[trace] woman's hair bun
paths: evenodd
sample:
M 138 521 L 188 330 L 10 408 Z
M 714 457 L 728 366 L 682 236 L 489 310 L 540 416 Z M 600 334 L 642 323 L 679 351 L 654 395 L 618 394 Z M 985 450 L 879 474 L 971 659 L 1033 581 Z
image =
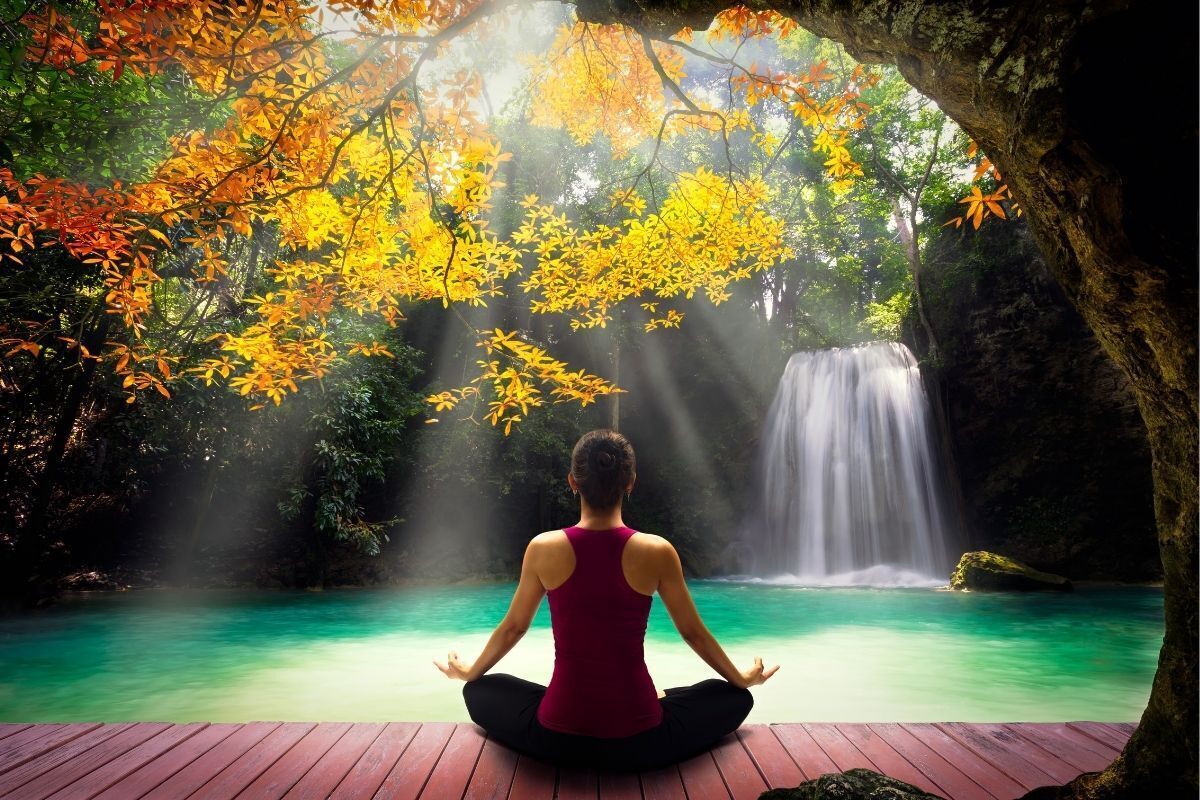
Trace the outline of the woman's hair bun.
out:
M 608 450 L 597 448 L 594 457 L 596 468 L 602 471 L 608 471 L 616 468 L 617 464 L 617 458 L 615 454 Z
M 617 432 L 606 429 L 598 429 L 583 435 L 573 449 L 571 459 L 571 473 L 582 499 L 594 509 L 609 509 L 619 504 L 622 496 L 635 478 L 636 460 L 633 448 L 626 438 Z

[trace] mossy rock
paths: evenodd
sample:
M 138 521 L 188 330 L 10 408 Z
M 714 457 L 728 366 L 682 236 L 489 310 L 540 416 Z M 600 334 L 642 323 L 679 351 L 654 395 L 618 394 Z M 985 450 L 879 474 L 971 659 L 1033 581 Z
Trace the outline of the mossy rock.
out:
M 1031 591 L 1042 590 L 1071 591 L 1073 587 L 1070 581 L 1064 577 L 1040 571 L 1014 559 L 985 551 L 965 552 L 951 576 L 950 588 L 957 590 L 998 591 Z
M 937 795 L 930 794 L 914 786 L 867 769 L 857 768 L 841 773 L 829 773 L 812 780 L 806 781 L 793 788 L 775 788 L 760 794 L 758 800 L 943 800 Z

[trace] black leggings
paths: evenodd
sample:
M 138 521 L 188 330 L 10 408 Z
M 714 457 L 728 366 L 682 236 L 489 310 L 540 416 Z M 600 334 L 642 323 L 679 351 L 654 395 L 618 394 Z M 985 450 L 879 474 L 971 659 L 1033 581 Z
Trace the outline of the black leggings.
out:
M 470 718 L 493 738 L 519 752 L 550 763 L 565 766 L 590 767 L 612 771 L 648 771 L 676 763 L 708 750 L 719 740 L 739 727 L 753 707 L 753 697 L 748 689 L 736 687 L 724 679 L 708 679 L 691 686 L 666 689 L 661 702 L 664 714 L 662 722 L 656 727 L 623 738 L 602 738 L 563 733 L 545 728 L 537 719 L 536 712 L 547 687 L 507 674 L 485 675 L 464 685 L 463 692 Z

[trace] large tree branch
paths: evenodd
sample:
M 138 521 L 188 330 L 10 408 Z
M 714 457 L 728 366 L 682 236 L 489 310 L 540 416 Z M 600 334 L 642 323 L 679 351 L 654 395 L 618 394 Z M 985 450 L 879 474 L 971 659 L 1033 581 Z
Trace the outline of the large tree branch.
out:
M 1063 792 L 1063 797 L 1194 797 L 1197 789 L 1197 561 L 1197 290 L 1195 201 L 1163 197 L 1162 183 L 1151 176 L 1175 173 L 1182 153 L 1194 170 L 1197 150 L 1195 91 L 1183 101 L 1171 81 L 1143 77 L 1194 73 L 1194 55 L 1199 48 L 1194 8 L 1184 21 L 1169 18 L 1160 7 L 1146 3 L 1022 0 L 1004 4 L 981 4 L 972 0 L 811 0 L 767 3 L 814 33 L 840 41 L 859 62 L 893 62 L 905 78 L 963 127 L 1001 170 L 1064 291 L 1131 382 L 1148 429 L 1153 455 L 1156 515 L 1164 573 L 1166 635 L 1147 711 L 1121 757 L 1101 775 L 1085 776 Z M 702 31 L 728 0 L 579 0 L 578 17 L 588 22 L 623 22 L 654 35 L 670 35 L 685 25 Z M 1137 97 L 1138 107 L 1174 109 L 1156 118 L 1153 147 L 1146 147 L 1146 125 L 1140 115 L 1107 113 L 1111 97 Z

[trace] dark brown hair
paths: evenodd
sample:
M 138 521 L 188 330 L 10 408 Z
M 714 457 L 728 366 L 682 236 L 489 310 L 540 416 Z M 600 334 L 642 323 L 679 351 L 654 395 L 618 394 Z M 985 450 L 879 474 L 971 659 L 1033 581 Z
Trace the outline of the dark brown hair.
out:
M 634 451 L 628 440 L 619 433 L 606 429 L 600 429 L 584 434 L 574 446 L 572 454 L 571 473 L 584 499 L 590 507 L 599 510 L 606 510 L 616 505 L 635 474 L 636 461 Z

